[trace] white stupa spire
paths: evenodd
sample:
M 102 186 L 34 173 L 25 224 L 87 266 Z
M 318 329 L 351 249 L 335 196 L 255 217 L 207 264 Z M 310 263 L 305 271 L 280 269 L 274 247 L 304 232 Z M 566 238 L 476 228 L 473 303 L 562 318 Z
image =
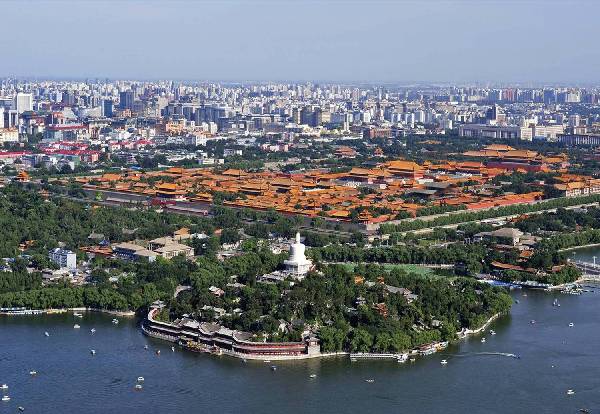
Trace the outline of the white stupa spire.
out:
M 306 258 L 305 253 L 305 245 L 301 241 L 301 237 L 299 232 L 297 232 L 295 238 L 295 242 L 290 245 L 290 254 L 288 260 L 285 260 L 284 263 L 286 267 L 286 271 L 296 278 L 303 278 L 308 272 L 312 266 L 312 261 Z

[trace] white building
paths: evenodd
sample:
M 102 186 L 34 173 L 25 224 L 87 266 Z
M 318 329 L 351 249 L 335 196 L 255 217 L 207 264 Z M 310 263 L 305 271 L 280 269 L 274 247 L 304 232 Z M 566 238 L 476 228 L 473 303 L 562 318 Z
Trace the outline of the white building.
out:
M 32 94 L 28 93 L 20 93 L 20 92 L 15 95 L 13 105 L 15 109 L 19 115 L 24 112 L 33 110 L 33 98 Z
M 283 261 L 286 267 L 286 271 L 294 277 L 294 278 L 301 279 L 309 272 L 313 265 L 311 260 L 307 259 L 305 255 L 305 245 L 301 243 L 300 238 L 300 232 L 296 233 L 295 243 L 290 245 L 290 255 L 288 260 Z
M 60 266 L 61 268 L 74 269 L 76 268 L 76 254 L 72 251 L 64 249 L 59 248 L 55 248 L 49 252 L 49 259 L 54 263 Z

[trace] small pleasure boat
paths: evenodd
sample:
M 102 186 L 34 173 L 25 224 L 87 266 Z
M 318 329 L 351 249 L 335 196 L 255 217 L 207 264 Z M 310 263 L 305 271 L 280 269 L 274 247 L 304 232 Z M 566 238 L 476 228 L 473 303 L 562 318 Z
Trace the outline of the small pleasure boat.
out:
M 97 329 L 93 328 L 89 331 L 93 334 L 97 331 L 95 330 Z
M 277 370 L 277 366 L 274 365 L 269 368 L 273 371 L 276 371 Z
M 317 375 L 315 374 L 311 374 L 309 377 L 312 379 L 317 377 Z
M 43 334 L 47 337 L 49 337 L 50 336 L 48 332 L 46 332 Z
M 575 324 L 571 322 L 570 324 L 569 322 L 569 327 L 573 327 L 574 325 Z
M 486 342 L 486 338 L 482 338 L 481 341 L 481 343 L 485 343 Z
M 8 385 L 6 384 L 2 384 L 0 387 L 0 389 L 4 389 L 2 390 L 8 389 Z
M 175 348 L 173 345 L 171 348 L 172 352 L 175 352 Z
M 145 381 L 144 377 L 141 376 L 137 378 L 138 383 L 139 382 L 143 382 Z
M 535 324 L 537 322 L 535 320 L 531 320 L 530 322 L 531 324 Z
M 116 325 L 117 324 L 119 323 L 119 320 L 115 318 L 115 319 L 112 320 L 112 323 Z
M 443 359 L 440 363 L 443 365 L 446 365 L 447 364 L 447 360 Z
M 76 324 L 72 327 L 75 329 L 80 329 L 80 325 Z
M 147 350 L 148 349 L 148 345 L 144 345 L 144 349 Z
M 97 352 L 93 349 L 90 350 L 91 355 L 95 355 L 96 353 Z
M 18 408 L 19 411 L 23 412 L 25 409 L 24 407 L 20 406 Z
M 160 355 L 161 350 L 160 352 L 160 350 L 156 350 L 156 355 Z
M 365 381 L 368 383 L 374 383 L 375 380 L 373 379 L 366 379 Z
M 74 313 L 73 315 L 76 317 L 81 318 L 84 316 L 80 313 Z
M 574 390 L 570 389 L 566 391 L 567 395 L 573 395 L 575 394 Z
M 37 375 L 37 371 L 33 370 L 28 373 L 33 376 Z
M 137 390 L 140 390 L 144 387 L 140 384 L 136 384 L 134 388 Z
M 494 330 L 490 330 L 490 334 L 492 335 L 496 335 L 496 332 Z
M 10 401 L 10 397 L 6 395 L 5 394 L 2 398 L 2 401 Z

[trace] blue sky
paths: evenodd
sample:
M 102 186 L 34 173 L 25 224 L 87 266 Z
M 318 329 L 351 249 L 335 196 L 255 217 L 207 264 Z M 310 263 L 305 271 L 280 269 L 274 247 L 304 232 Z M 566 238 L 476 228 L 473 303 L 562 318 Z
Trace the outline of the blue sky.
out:
M 127 79 L 262 80 L 287 80 L 397 82 L 418 81 L 467 82 L 565 82 L 600 83 L 600 23 L 600 1 L 523 0 L 517 1 L 473 0 L 469 1 L 317 0 L 127 1 L 5 1 L 0 4 L 2 16 L 0 76 L 75 77 L 103 77 Z

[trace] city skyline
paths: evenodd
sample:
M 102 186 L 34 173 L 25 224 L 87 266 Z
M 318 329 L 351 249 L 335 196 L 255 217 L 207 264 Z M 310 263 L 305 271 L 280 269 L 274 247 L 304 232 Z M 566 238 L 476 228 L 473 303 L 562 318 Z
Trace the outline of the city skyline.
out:
M 78 78 L 212 80 L 235 82 L 287 81 L 397 83 L 455 83 L 592 84 L 600 82 L 593 69 L 600 61 L 600 55 L 592 46 L 600 31 L 592 20 L 600 9 L 597 3 L 584 1 L 567 3 L 534 1 L 485 3 L 433 1 L 424 3 L 380 1 L 365 3 L 360 1 L 298 2 L 294 1 L 276 2 L 265 0 L 250 3 L 232 0 L 223 2 L 206 1 L 161 3 L 132 1 L 115 3 L 96 1 L 83 3 L 31 1 L 27 3 L 8 1 L 1 6 L 13 18 L 5 22 L 5 30 L 19 35 L 0 38 L 0 46 L 11 51 L 0 72 L 1 76 L 41 78 Z M 567 30 L 565 19 L 577 10 L 577 26 Z

